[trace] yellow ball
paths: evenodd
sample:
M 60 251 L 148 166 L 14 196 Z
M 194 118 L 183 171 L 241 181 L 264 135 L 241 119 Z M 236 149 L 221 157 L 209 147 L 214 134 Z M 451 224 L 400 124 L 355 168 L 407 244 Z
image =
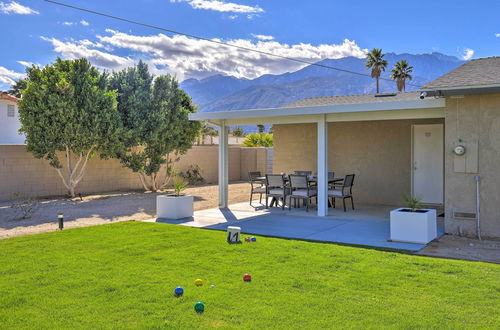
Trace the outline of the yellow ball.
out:
M 201 279 L 196 279 L 194 282 L 195 285 L 198 286 L 202 286 L 203 282 Z

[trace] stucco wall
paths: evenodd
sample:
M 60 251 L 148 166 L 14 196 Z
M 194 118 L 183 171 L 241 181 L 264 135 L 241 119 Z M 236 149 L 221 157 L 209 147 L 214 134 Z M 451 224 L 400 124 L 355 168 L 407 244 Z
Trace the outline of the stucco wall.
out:
M 24 144 L 24 136 L 19 134 L 18 131 L 21 125 L 20 124 L 17 103 L 15 102 L 3 99 L 0 99 L 0 144 Z M 8 105 L 14 105 L 15 109 L 15 117 L 8 117 Z
M 484 237 L 500 237 L 500 94 L 490 94 L 488 95 L 473 95 L 462 98 L 446 98 L 446 133 L 445 156 L 445 205 L 446 209 L 445 228 L 448 233 L 470 235 L 476 235 L 476 220 L 462 220 L 453 218 L 453 211 L 476 213 L 476 189 L 474 175 L 481 175 L 480 201 L 481 205 L 481 230 Z M 454 169 L 454 156 L 452 152 L 455 142 L 460 138 L 466 143 L 476 140 L 478 141 L 478 173 L 458 173 Z
M 31 153 L 25 151 L 25 146 L 19 145 L 0 145 L 0 200 L 8 200 L 12 198 L 12 193 L 19 192 L 26 196 L 46 196 L 61 195 L 66 192 L 56 171 L 43 160 L 34 158 Z M 143 189 L 136 174 L 120 165 L 119 161 L 113 159 L 103 160 L 97 158 L 89 161 L 87 173 L 77 188 L 77 192 L 88 193 L 121 190 Z M 266 148 L 253 148 L 229 147 L 229 177 L 230 181 L 246 180 L 248 171 L 261 170 L 264 174 L 266 166 Z M 187 154 L 182 157 L 175 167 L 184 171 L 190 164 L 198 164 L 203 170 L 203 175 L 207 183 L 216 183 L 218 174 L 218 146 L 194 146 Z
M 411 193 L 411 125 L 418 124 L 443 123 L 443 119 L 430 119 L 428 120 L 400 120 L 378 121 L 343 122 L 329 123 L 329 170 L 335 172 L 335 176 L 341 177 L 351 173 L 356 174 L 354 190 L 355 202 L 374 204 L 398 205 L 402 204 L 402 196 Z M 274 153 L 273 168 L 276 173 L 282 172 L 290 173 L 296 170 L 310 170 L 316 173 L 317 165 L 317 145 L 316 124 L 289 124 L 287 125 L 274 125 Z

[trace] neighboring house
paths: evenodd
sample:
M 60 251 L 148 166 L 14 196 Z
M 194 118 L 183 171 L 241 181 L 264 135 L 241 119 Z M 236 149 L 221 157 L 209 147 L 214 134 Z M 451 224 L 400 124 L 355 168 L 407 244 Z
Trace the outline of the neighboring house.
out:
M 21 125 L 19 120 L 18 105 L 19 99 L 16 98 L 10 95 L 5 92 L 0 92 L 0 144 L 24 144 L 24 136 L 18 133 L 18 131 Z
M 221 207 L 227 206 L 228 183 L 227 134 L 228 126 L 241 125 L 274 124 L 274 171 L 289 173 L 295 170 L 311 170 L 318 173 L 318 216 L 328 215 L 326 178 L 329 170 L 340 176 L 351 173 L 356 174 L 354 193 L 358 202 L 368 204 L 401 205 L 405 194 L 421 198 L 425 203 L 445 206 L 445 231 L 449 233 L 475 235 L 477 219 L 479 215 L 482 237 L 500 237 L 500 57 L 473 60 L 424 86 L 419 92 L 337 96 L 304 99 L 283 108 L 196 113 L 189 117 L 193 120 L 206 120 L 220 127 L 219 134 L 222 142 L 219 146 L 219 198 Z M 466 153 L 460 155 L 462 146 Z

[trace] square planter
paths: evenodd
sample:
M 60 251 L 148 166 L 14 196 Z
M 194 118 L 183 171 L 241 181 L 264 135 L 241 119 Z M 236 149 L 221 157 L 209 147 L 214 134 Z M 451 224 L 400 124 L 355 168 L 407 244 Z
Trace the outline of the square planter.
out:
M 158 195 L 156 201 L 157 217 L 167 219 L 179 219 L 191 217 L 193 216 L 193 204 L 194 200 L 193 196 L 187 195 L 183 196 L 163 195 Z
M 405 211 L 409 208 L 398 208 L 390 212 L 390 236 L 392 241 L 398 241 L 414 243 L 426 244 L 437 237 L 437 233 L 436 210 L 432 209 L 426 209 L 416 210 L 419 212 L 413 212 Z

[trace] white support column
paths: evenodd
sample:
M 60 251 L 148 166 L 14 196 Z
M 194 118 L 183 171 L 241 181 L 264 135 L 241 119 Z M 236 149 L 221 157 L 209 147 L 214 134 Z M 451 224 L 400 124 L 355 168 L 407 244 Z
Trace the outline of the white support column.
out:
M 226 208 L 228 205 L 228 180 L 229 182 L 228 173 L 228 127 L 226 126 L 224 120 L 219 127 L 219 138 L 218 171 L 219 199 L 219 208 Z
M 328 124 L 326 120 L 326 115 L 323 115 L 321 119 L 317 123 L 317 193 L 317 216 L 328 216 Z

